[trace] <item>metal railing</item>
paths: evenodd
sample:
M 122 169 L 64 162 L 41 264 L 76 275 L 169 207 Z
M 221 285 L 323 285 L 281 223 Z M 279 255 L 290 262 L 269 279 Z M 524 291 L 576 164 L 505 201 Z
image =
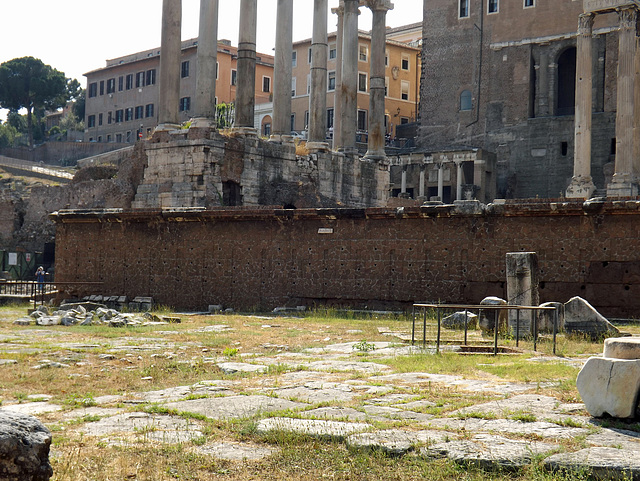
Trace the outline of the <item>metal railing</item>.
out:
M 0 282 L 0 298 L 33 302 L 33 309 L 37 308 L 38 305 L 42 305 L 57 294 L 60 288 L 67 287 L 84 286 L 82 287 L 92 286 L 97 287 L 102 285 L 102 282 L 48 282 L 26 281 L 17 281 L 9 280 Z
M 411 344 L 415 345 L 416 321 L 420 312 L 422 316 L 422 346 L 426 348 L 428 327 L 433 327 L 437 329 L 436 340 L 436 352 L 440 353 L 440 346 L 442 339 L 442 310 L 465 310 L 464 339 L 453 339 L 463 345 L 468 346 L 468 326 L 469 322 L 468 312 L 478 311 L 478 319 L 482 315 L 482 311 L 493 311 L 494 315 L 493 336 L 493 354 L 498 355 L 498 341 L 500 329 L 499 320 L 500 311 L 516 311 L 515 333 L 516 347 L 519 347 L 520 334 L 520 311 L 529 311 L 535 313 L 539 311 L 554 311 L 553 320 L 553 354 L 556 354 L 556 344 L 558 328 L 558 313 L 556 307 L 548 306 L 494 305 L 473 305 L 413 303 L 412 329 Z M 532 315 L 531 333 L 534 345 L 534 351 L 537 351 L 538 333 L 538 315 Z M 436 310 L 437 326 L 430 326 L 427 316 L 428 310 Z

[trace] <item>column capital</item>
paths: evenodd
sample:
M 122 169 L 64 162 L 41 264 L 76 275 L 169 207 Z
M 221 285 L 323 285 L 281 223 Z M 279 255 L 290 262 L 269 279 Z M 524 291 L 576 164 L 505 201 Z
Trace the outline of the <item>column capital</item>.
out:
M 592 29 L 595 18 L 595 15 L 592 13 L 583 13 L 579 15 L 578 34 L 581 35 L 592 35 Z
M 364 0 L 364 5 L 373 11 L 381 11 L 386 12 L 394 8 L 394 4 L 389 0 Z
M 635 7 L 625 7 L 617 10 L 619 21 L 619 25 L 620 29 L 631 30 L 635 30 L 638 16 L 638 9 Z

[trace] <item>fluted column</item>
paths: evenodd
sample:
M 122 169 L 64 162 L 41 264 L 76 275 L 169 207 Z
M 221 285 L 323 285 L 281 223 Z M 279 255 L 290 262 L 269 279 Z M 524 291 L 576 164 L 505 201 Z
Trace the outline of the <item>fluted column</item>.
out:
M 325 141 L 326 137 L 327 109 L 327 79 L 328 45 L 327 24 L 328 0 L 314 0 L 313 32 L 312 41 L 311 86 L 309 112 L 310 116 L 309 131 L 309 141 L 307 145 L 310 150 L 328 150 L 328 145 Z
M 357 111 L 358 54 L 358 13 L 359 0 L 344 0 L 344 21 L 343 38 L 342 61 L 342 83 L 341 87 L 342 107 L 342 126 L 341 126 L 343 150 L 348 153 L 357 153 L 356 144 Z
M 342 141 L 342 96 L 341 92 L 342 88 L 342 54 L 344 30 L 344 0 L 340 0 L 338 8 L 333 8 L 332 13 L 338 15 L 336 39 L 336 50 L 335 69 L 336 75 L 334 95 L 334 112 L 333 135 L 333 149 L 335 150 L 343 148 Z
M 440 201 L 443 201 L 444 179 L 444 164 L 445 163 L 441 162 L 437 164 L 438 166 L 438 178 L 437 193 Z
M 292 102 L 291 98 L 292 88 L 292 71 L 293 33 L 293 0 L 277 0 L 275 57 L 273 96 L 273 118 L 272 135 L 270 141 L 283 141 L 292 139 L 291 134 L 291 120 Z
M 577 44 L 576 82 L 575 124 L 574 137 L 575 141 L 574 156 L 574 173 L 565 195 L 570 198 L 589 198 L 596 189 L 591 177 L 591 143 L 593 67 L 592 56 L 592 31 L 594 14 L 580 14 L 579 21 Z
M 389 0 L 368 0 L 367 4 L 373 13 L 372 28 L 370 78 L 369 91 L 370 95 L 368 141 L 368 150 L 364 158 L 375 160 L 381 160 L 386 158 L 385 145 L 385 129 L 384 125 L 385 113 L 385 68 L 386 38 L 386 12 L 394 7 Z
M 618 12 L 620 25 L 618 38 L 619 42 L 617 88 L 616 141 L 616 148 L 615 171 L 612 181 L 607 188 L 607 195 L 614 197 L 634 196 L 638 194 L 638 187 L 636 183 L 636 174 L 633 167 L 634 141 L 633 129 L 635 122 L 634 118 L 635 108 L 634 96 L 635 76 L 636 33 L 637 8 L 623 8 Z
M 456 200 L 463 200 L 462 196 L 463 176 L 463 161 L 459 160 L 455 162 L 457 168 L 456 175 Z
M 182 4 L 181 0 L 163 0 L 161 44 L 159 88 L 160 94 L 158 108 L 158 123 L 157 131 L 170 130 L 175 128 L 180 124 L 179 115 L 180 83 L 181 37 Z
M 197 55 L 196 93 L 195 98 L 195 113 L 192 126 L 199 127 L 214 127 L 216 110 L 216 76 L 218 29 L 218 0 L 201 0 L 200 5 L 199 33 Z
M 255 93 L 256 44 L 257 28 L 257 0 L 240 0 L 240 15 L 237 70 L 237 80 L 235 114 L 235 132 L 243 134 L 257 134 L 254 125 Z

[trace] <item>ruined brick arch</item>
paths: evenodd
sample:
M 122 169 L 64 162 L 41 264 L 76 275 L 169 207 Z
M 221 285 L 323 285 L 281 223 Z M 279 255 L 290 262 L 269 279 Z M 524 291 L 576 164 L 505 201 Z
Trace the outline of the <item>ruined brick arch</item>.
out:
M 556 115 L 561 116 L 575 114 L 575 97 L 576 75 L 576 63 L 577 51 L 576 47 L 572 45 L 565 48 L 559 53 L 556 60 L 557 70 L 556 99 Z

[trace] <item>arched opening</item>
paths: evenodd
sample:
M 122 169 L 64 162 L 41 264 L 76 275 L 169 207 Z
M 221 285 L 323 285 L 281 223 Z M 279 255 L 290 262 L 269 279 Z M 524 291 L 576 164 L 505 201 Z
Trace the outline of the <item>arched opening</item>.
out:
M 576 74 L 576 55 L 577 51 L 575 46 L 567 49 L 559 56 L 557 66 L 558 77 L 557 90 L 557 116 L 573 115 L 575 112 L 575 96 Z

